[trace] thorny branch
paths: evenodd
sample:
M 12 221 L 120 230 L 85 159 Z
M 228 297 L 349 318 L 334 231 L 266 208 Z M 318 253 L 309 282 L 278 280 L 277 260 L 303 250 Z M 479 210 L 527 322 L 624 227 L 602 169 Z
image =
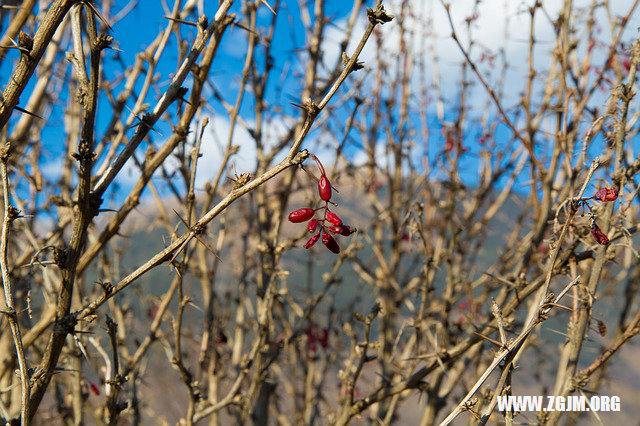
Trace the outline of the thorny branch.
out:
M 186 1 L 160 2 L 73 0 L 46 2 L 7 0 L 0 5 L 0 69 L 4 70 L 0 103 L 1 172 L 4 210 L 0 246 L 0 422 L 165 424 L 178 417 L 183 424 L 346 424 L 362 419 L 368 423 L 399 424 L 418 418 L 423 426 L 454 421 L 522 423 L 520 412 L 496 413 L 498 397 L 512 395 L 531 373 L 541 386 L 563 396 L 603 390 L 614 363 L 633 369 L 620 354 L 640 331 L 637 238 L 640 159 L 634 149 L 640 116 L 635 97 L 640 47 L 631 34 L 639 3 L 563 1 L 555 12 L 543 2 L 473 1 L 464 10 L 454 2 L 391 1 L 332 3 L 325 0 Z M 539 424 L 555 425 L 583 414 L 538 413 Z M 554 314 L 555 339 L 544 321 Z M 496 32 L 497 17 L 504 17 L 503 33 Z M 489 15 L 492 38 L 484 39 Z

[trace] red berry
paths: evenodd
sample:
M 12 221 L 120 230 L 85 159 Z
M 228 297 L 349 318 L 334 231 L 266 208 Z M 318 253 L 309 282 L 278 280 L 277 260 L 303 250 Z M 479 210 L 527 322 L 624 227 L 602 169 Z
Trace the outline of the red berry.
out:
M 322 235 L 322 241 L 325 246 L 331 251 L 336 254 L 340 253 L 340 248 L 339 246 L 333 237 L 328 233 L 324 232 Z
M 618 196 L 618 190 L 615 188 L 603 188 L 599 190 L 598 190 L 594 196 L 595 199 L 605 202 L 608 202 L 616 200 Z
M 591 233 L 596 241 L 600 244 L 605 246 L 609 244 L 609 240 L 606 234 L 594 223 L 591 227 Z
M 342 232 L 342 227 L 340 226 L 332 226 L 328 228 L 329 232 L 333 234 L 338 234 Z
M 317 335 L 319 343 L 323 349 L 327 349 L 329 345 L 329 335 L 328 330 L 327 328 L 323 328 Z
M 327 175 L 322 175 L 318 184 L 318 189 L 321 200 L 328 201 L 331 199 L 332 193 L 331 188 L 331 184 L 329 180 L 326 176 Z
M 307 337 L 307 341 L 309 348 L 312 353 L 315 353 L 317 349 L 316 342 L 316 336 L 314 330 L 312 326 L 309 326 L 305 333 Z
M 319 221 L 318 220 L 314 218 L 315 219 L 310 220 L 308 224 L 307 228 L 309 232 L 314 232 L 316 229 Z
M 307 242 L 304 247 L 307 249 L 311 248 L 319 239 L 321 235 L 319 231 L 318 233 L 312 236 Z
M 299 223 L 304 222 L 312 218 L 314 214 L 314 210 L 310 208 L 302 208 L 297 210 L 296 210 L 289 214 L 289 221 L 295 223 Z
M 97 396 L 101 395 L 100 394 L 100 389 L 95 384 L 91 383 L 90 382 L 90 387 L 93 393 Z
M 340 226 L 342 224 L 342 220 L 336 215 L 332 212 L 328 210 L 327 211 L 325 217 L 330 223 L 336 226 Z

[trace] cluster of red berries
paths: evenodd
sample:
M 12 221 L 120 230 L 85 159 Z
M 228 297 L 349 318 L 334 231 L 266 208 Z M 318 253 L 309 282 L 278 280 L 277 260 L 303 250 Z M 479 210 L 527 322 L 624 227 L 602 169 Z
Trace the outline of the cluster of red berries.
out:
M 325 350 L 329 347 L 329 333 L 328 328 L 320 328 L 315 324 L 309 326 L 305 332 L 307 337 L 308 347 L 311 352 L 314 353 L 317 351 L 318 345 Z
M 603 202 L 611 202 L 616 200 L 618 196 L 618 190 L 615 188 L 601 188 L 591 197 L 580 200 L 583 205 L 589 208 L 591 215 L 591 233 L 597 243 L 605 246 L 609 244 L 609 239 L 606 234 L 602 231 L 596 223 L 592 210 L 587 201 L 593 199 Z
M 307 228 L 309 232 L 315 232 L 320 224 L 320 229 L 305 244 L 306 249 L 310 248 L 321 238 L 324 245 L 332 252 L 336 254 L 340 253 L 340 248 L 338 244 L 331 234 L 338 235 L 348 236 L 355 232 L 355 229 L 343 223 L 339 217 L 329 209 L 329 203 L 334 204 L 330 201 L 332 196 L 332 187 L 330 182 L 326 175 L 324 168 L 319 160 L 316 156 L 312 155 L 320 170 L 321 176 L 318 182 L 318 190 L 320 197 L 324 202 L 324 206 L 315 209 L 311 208 L 302 208 L 294 211 L 289 214 L 289 221 L 295 223 L 308 222 Z M 315 219 L 315 212 L 322 209 L 324 212 L 322 219 Z

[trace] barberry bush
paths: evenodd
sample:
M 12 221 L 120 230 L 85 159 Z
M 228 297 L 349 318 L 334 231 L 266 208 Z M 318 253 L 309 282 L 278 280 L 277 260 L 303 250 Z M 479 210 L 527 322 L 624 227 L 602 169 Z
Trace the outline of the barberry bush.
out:
M 618 395 L 623 411 L 597 413 L 602 424 L 630 424 L 640 418 L 636 336 L 640 331 L 638 228 L 639 183 L 637 77 L 640 49 L 635 28 L 640 12 L 637 1 L 567 1 L 279 0 L 52 0 L 0 1 L 0 183 L 3 213 L 0 234 L 0 424 L 362 424 L 585 424 L 595 419 L 592 412 L 497 412 L 499 395 Z

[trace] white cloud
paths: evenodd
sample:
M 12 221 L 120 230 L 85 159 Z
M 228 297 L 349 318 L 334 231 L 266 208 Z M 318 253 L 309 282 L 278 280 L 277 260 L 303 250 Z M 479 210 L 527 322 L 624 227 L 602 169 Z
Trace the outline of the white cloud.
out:
M 198 161 L 195 188 L 203 188 L 206 182 L 214 180 L 222 164 L 230 129 L 230 121 L 227 115 L 208 115 L 209 123 L 203 135 L 200 150 L 201 156 Z M 241 124 L 236 124 L 231 144 L 239 147 L 238 152 L 229 160 L 227 167 L 233 165 L 238 173 L 249 172 L 253 174 L 256 168 L 256 160 L 257 156 L 255 142 L 246 129 Z M 273 148 L 289 130 L 290 119 L 284 116 L 278 116 L 265 123 L 263 133 L 263 140 L 266 149 Z M 117 183 L 123 188 L 129 190 L 141 176 L 138 166 L 130 159 L 116 179 Z M 177 170 L 179 163 L 175 157 L 169 156 L 165 162 L 165 168 L 170 174 Z M 176 174 L 175 185 L 185 185 L 181 178 Z M 162 179 L 162 174 L 159 169 L 154 175 L 154 179 Z M 247 121 L 247 126 L 253 126 L 255 122 Z M 156 144 L 157 147 L 163 146 L 164 141 Z M 192 125 L 192 136 L 197 133 Z M 192 145 L 193 137 L 189 141 L 189 149 Z M 137 158 L 143 158 L 139 152 Z M 280 157 L 286 154 L 282 152 Z M 275 160 L 279 161 L 278 155 Z
M 535 1 L 484 0 L 478 3 L 478 16 L 472 25 L 471 34 L 476 46 L 471 53 L 491 85 L 496 85 L 499 61 L 493 71 L 486 63 L 479 62 L 480 49 L 485 48 L 495 53 L 504 48 L 509 68 L 505 82 L 505 105 L 514 105 L 523 91 L 528 71 L 527 66 L 529 27 L 530 23 L 528 9 Z M 405 21 L 406 32 L 413 34 L 413 55 L 418 58 L 426 50 L 426 76 L 428 85 L 432 84 L 434 67 L 439 68 L 442 96 L 445 100 L 456 100 L 460 85 L 462 54 L 452 38 L 449 23 L 443 5 L 437 0 L 410 0 L 409 7 L 411 12 Z M 196 186 L 201 187 L 216 175 L 222 161 L 230 124 L 227 115 L 212 115 L 202 143 Z M 550 19 L 556 19 L 564 0 L 544 0 L 545 13 L 539 12 L 535 22 L 536 45 L 534 59 L 535 67 L 542 72 L 548 67 L 556 36 Z M 389 63 L 393 76 L 395 60 L 392 56 L 400 47 L 400 30 L 397 19 L 381 27 L 383 48 L 379 50 L 373 35 L 360 56 L 367 66 L 374 67 L 378 51 L 389 56 L 381 58 Z M 239 152 L 230 160 L 238 172 L 255 171 L 256 149 L 254 141 L 241 125 L 236 125 L 232 144 L 239 146 Z M 327 25 L 322 46 L 324 64 L 331 67 L 341 56 L 340 46 L 349 16 Z M 451 5 L 452 19 L 463 45 L 468 48 L 469 42 L 465 29 L 465 19 L 472 15 L 476 0 L 454 0 Z M 287 116 L 275 116 L 265 125 L 264 136 L 267 145 L 273 146 L 294 124 L 294 119 Z M 125 190 L 131 187 L 141 175 L 137 167 L 131 159 L 115 181 Z M 364 12 L 358 17 L 347 51 L 351 55 L 368 23 Z M 607 15 L 601 7 L 595 17 L 602 30 L 597 36 L 607 42 L 611 38 Z M 625 16 L 634 1 L 617 0 L 609 3 L 614 16 Z M 43 173 L 49 180 L 60 174 L 62 158 L 43 164 Z M 476 83 L 469 100 L 470 104 L 485 105 L 487 93 Z M 421 74 L 418 67 L 424 66 L 416 61 L 412 74 L 412 86 L 419 92 Z M 401 0 L 384 1 L 388 12 L 396 15 L 400 13 Z M 574 0 L 574 10 L 589 7 L 591 0 Z M 439 61 L 434 65 L 428 48 L 433 43 Z M 355 156 L 354 161 L 360 165 L 367 157 L 363 151 Z M 232 47 L 236 54 L 244 52 L 235 42 L 223 44 Z M 167 162 L 169 173 L 178 167 L 174 158 Z M 583 26 L 576 20 L 577 38 L 585 31 Z M 313 146 L 316 135 L 312 134 L 303 147 Z M 634 25 L 630 23 L 626 39 L 634 36 Z M 237 30 L 231 40 L 244 37 Z M 600 95 L 592 102 L 601 103 L 604 95 Z M 276 161 L 286 154 L 286 150 L 276 157 Z M 384 143 L 379 143 L 376 149 L 383 149 Z M 138 158 L 143 159 L 143 153 L 139 149 Z M 468 76 L 472 81 L 477 82 L 474 76 Z M 255 124 L 247 118 L 250 127 Z M 383 159 L 382 151 L 377 157 Z
M 507 105 L 516 103 L 523 91 L 528 72 L 528 43 L 530 27 L 529 7 L 534 4 L 534 0 L 523 1 L 503 0 L 453 0 L 450 9 L 453 23 L 465 49 L 469 49 L 470 43 L 464 20 L 477 13 L 477 17 L 471 26 L 471 35 L 474 45 L 470 53 L 486 79 L 496 86 L 501 62 L 497 57 L 495 68 L 480 60 L 483 50 L 497 54 L 503 49 L 509 67 L 504 84 L 505 90 L 504 98 Z M 429 85 L 433 80 L 433 67 L 437 65 L 440 76 L 440 87 L 444 99 L 455 99 L 460 89 L 462 54 L 451 36 L 451 29 L 444 6 L 437 0 L 411 0 L 408 5 L 410 12 L 404 23 L 406 34 L 413 34 L 414 57 L 418 58 L 426 51 L 426 73 Z M 541 73 L 549 67 L 556 38 L 552 20 L 556 20 L 564 4 L 564 0 L 544 0 L 543 5 L 545 13 L 539 10 L 536 15 L 534 34 L 537 42 L 534 51 L 534 67 Z M 379 28 L 383 35 L 383 49 L 378 50 L 374 35 L 365 47 L 359 59 L 364 61 L 366 65 L 373 67 L 379 51 L 388 56 L 381 58 L 393 67 L 395 62 L 393 55 L 400 47 L 400 27 L 397 19 Z M 326 65 L 332 65 L 340 56 L 339 43 L 342 39 L 348 18 L 346 17 L 327 27 L 323 49 Z M 598 8 L 595 18 L 602 31 L 597 36 L 605 42 L 612 40 L 608 17 L 603 8 Z M 361 15 L 357 21 L 347 53 L 352 53 L 367 24 L 367 18 Z M 617 0 L 610 3 L 612 16 L 623 16 L 627 14 L 634 0 Z M 471 91 L 470 103 L 477 102 L 476 96 L 486 99 L 487 93 L 477 83 Z M 385 1 L 385 6 L 389 13 L 400 14 L 401 0 Z M 591 0 L 577 0 L 573 2 L 573 11 L 586 10 L 591 6 Z M 585 25 L 583 20 L 574 22 L 579 40 L 584 39 Z M 420 84 L 417 67 L 423 66 L 416 61 L 411 84 L 418 88 Z M 434 64 L 429 49 L 432 43 L 439 62 Z M 634 36 L 634 26 L 630 24 L 626 34 L 627 41 Z M 604 53 L 594 51 L 595 63 L 602 62 Z M 600 103 L 602 98 L 596 98 L 595 102 Z M 477 2 L 479 8 L 473 10 Z M 472 82 L 477 80 L 471 76 Z

